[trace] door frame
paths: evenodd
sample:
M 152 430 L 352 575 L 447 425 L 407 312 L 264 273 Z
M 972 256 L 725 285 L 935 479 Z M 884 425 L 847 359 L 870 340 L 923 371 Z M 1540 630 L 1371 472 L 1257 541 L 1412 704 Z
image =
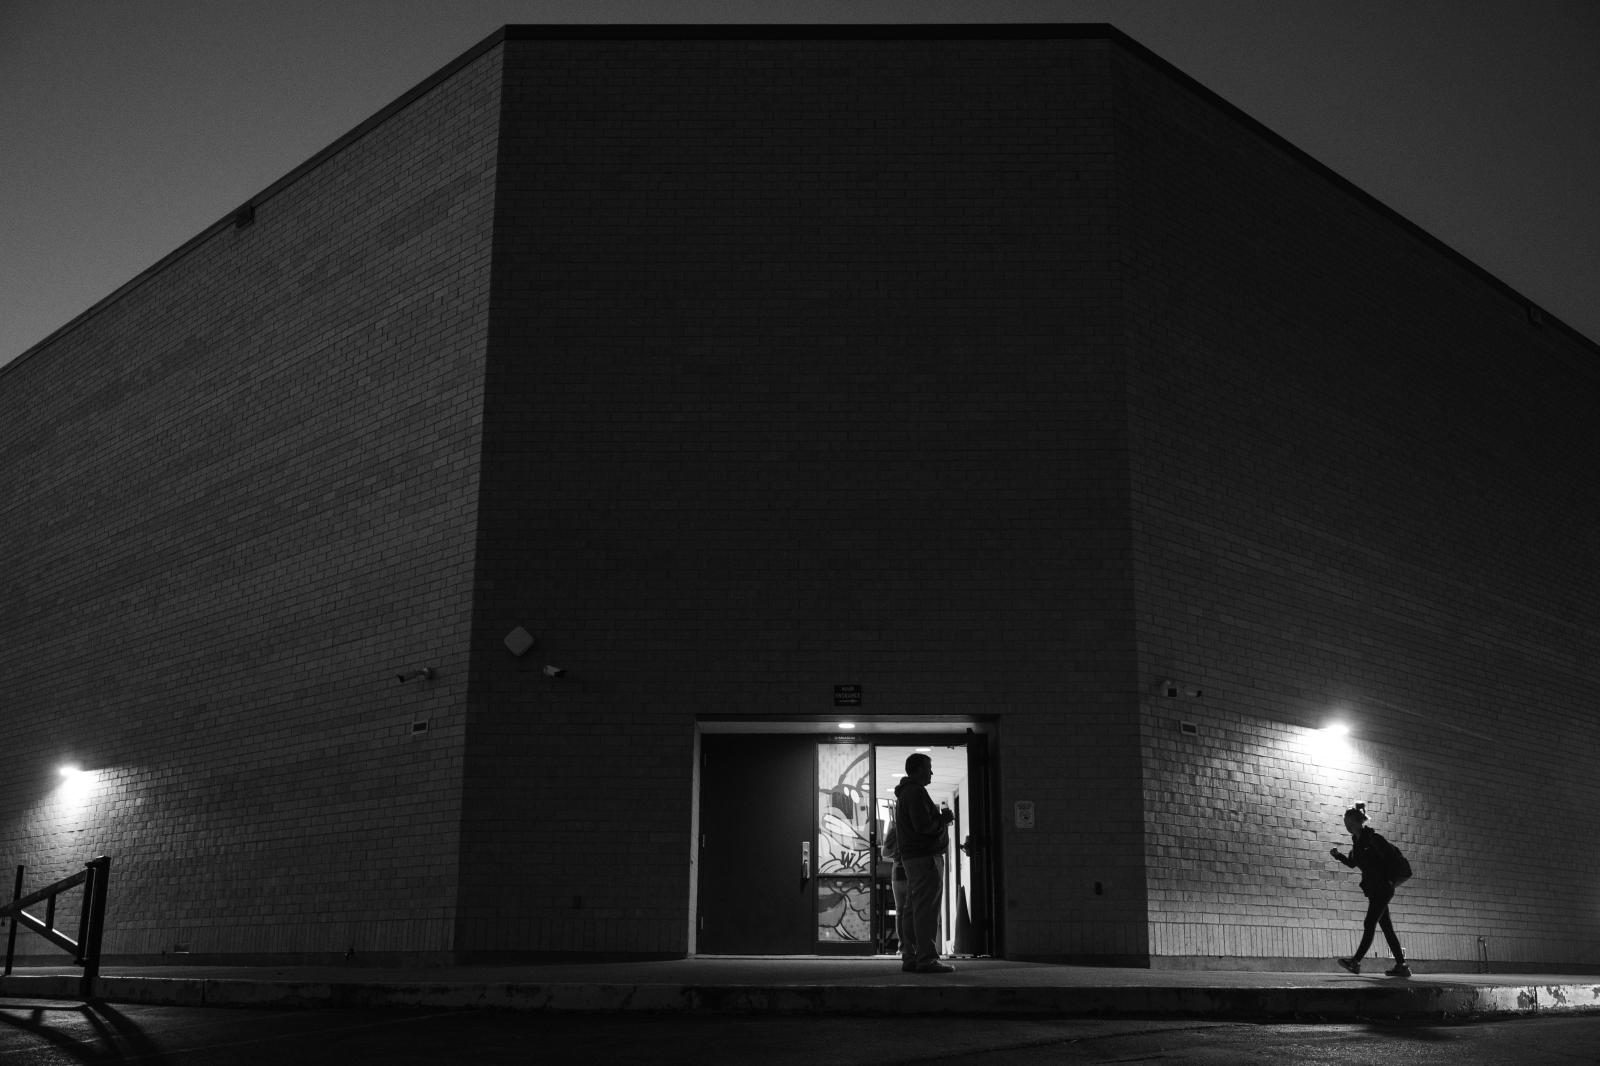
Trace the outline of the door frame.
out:
M 852 716 L 853 729 L 843 729 L 840 715 L 825 716 L 775 718 L 733 715 L 703 715 L 696 718 L 692 758 L 689 892 L 687 901 L 688 955 L 697 955 L 700 894 L 701 804 L 703 785 L 701 774 L 701 737 L 707 733 L 805 735 L 872 743 L 876 746 L 903 746 L 921 744 L 963 747 L 971 769 L 975 750 L 980 754 L 979 773 L 968 773 L 974 807 L 969 818 L 975 842 L 983 851 L 982 862 L 973 859 L 973 922 L 986 924 L 985 944 L 991 957 L 1004 958 L 1003 908 L 997 904 L 1002 897 L 1003 856 L 1000 849 L 998 739 L 999 717 L 986 715 Z M 884 782 L 875 782 L 875 793 L 893 788 Z M 977 896 L 977 888 L 984 889 L 983 916 Z M 837 954 L 818 950 L 813 939 L 813 956 Z M 873 840 L 874 858 L 881 841 Z M 964 840 L 952 841 L 959 848 Z

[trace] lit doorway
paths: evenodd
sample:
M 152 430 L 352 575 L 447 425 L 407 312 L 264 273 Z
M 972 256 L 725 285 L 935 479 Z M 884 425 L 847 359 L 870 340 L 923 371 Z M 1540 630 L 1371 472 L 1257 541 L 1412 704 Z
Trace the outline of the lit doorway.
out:
M 895 787 L 904 779 L 906 759 L 914 754 L 926 754 L 932 761 L 934 775 L 927 789 L 935 805 L 953 812 L 940 917 L 940 955 L 989 954 L 974 942 L 971 901 L 973 840 L 972 781 L 965 743 L 952 745 L 932 738 L 927 743 L 909 744 L 885 743 L 874 746 L 875 775 L 879 785 L 876 797 L 880 846 L 894 820 L 896 804 Z M 899 946 L 892 914 L 880 924 L 879 953 L 898 954 Z M 893 905 L 892 886 L 888 891 L 888 904 Z
M 954 812 L 942 913 L 942 953 L 957 955 L 991 955 L 999 950 L 993 911 L 996 859 L 992 846 L 988 736 L 967 725 L 958 731 L 855 733 L 740 733 L 737 723 L 716 723 L 703 730 L 698 768 L 696 873 L 693 904 L 696 954 L 815 955 L 897 954 L 891 865 L 880 856 L 907 757 L 920 750 L 934 761 L 931 796 Z

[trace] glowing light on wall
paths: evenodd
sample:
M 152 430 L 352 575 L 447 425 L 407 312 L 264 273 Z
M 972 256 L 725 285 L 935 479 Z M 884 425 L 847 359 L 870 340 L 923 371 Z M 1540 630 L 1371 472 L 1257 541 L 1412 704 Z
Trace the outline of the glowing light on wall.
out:
M 61 781 L 57 789 L 57 795 L 61 800 L 74 805 L 84 803 L 92 793 L 98 780 L 98 772 L 83 769 L 79 764 L 67 763 L 57 768 Z
M 1342 722 L 1335 722 L 1312 732 L 1308 740 L 1308 753 L 1314 765 L 1335 770 L 1349 770 L 1354 760 L 1354 753 L 1349 738 L 1349 726 Z

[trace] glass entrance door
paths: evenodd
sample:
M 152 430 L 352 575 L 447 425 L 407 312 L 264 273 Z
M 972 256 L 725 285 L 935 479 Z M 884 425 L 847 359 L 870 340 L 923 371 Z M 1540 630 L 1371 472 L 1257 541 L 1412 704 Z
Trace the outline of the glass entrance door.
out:
M 924 754 L 934 761 L 935 777 L 929 789 L 934 800 L 954 812 L 943 897 L 941 951 L 948 954 L 992 954 L 992 869 L 986 830 L 988 785 L 984 737 L 969 734 L 959 744 L 944 736 L 927 743 L 881 737 L 873 741 L 838 738 L 819 740 L 816 746 L 816 949 L 819 954 L 897 953 L 896 917 L 890 866 L 878 852 L 895 813 L 894 787 L 901 779 L 905 759 L 913 753 Z
M 849 737 L 816 735 L 709 733 L 702 737 L 695 951 L 706 954 L 892 954 L 898 951 L 890 865 L 878 851 L 894 816 L 894 791 L 910 753 L 927 753 L 934 761 L 933 799 L 954 811 L 942 916 L 942 953 L 992 954 L 993 857 L 986 843 L 988 777 L 973 768 L 982 758 L 982 736 L 957 735 Z
M 876 923 L 873 904 L 874 866 L 876 844 L 872 744 L 846 741 L 821 741 L 816 745 L 817 823 L 816 939 L 819 953 L 871 953 L 874 947 Z

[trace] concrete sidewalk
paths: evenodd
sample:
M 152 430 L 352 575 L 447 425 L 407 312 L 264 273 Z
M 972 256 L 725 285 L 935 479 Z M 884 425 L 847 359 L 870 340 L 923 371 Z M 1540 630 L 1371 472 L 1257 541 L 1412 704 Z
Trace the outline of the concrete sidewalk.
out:
M 96 998 L 113 1003 L 196 1006 L 274 1007 L 486 1008 L 525 1011 L 633 1011 L 866 1015 L 941 1013 L 1049 1017 L 1184 1017 L 1249 1020 L 1449 1019 L 1600 1012 L 1600 976 L 1544 975 L 1419 974 L 1407 980 L 1368 975 L 1100 968 L 986 959 L 956 960 L 957 972 L 939 976 L 903 974 L 895 958 L 711 957 L 668 961 L 399 968 L 271 966 L 107 966 L 102 972 Z M 79 974 L 69 966 L 20 968 L 0 981 L 0 998 L 78 999 Z

